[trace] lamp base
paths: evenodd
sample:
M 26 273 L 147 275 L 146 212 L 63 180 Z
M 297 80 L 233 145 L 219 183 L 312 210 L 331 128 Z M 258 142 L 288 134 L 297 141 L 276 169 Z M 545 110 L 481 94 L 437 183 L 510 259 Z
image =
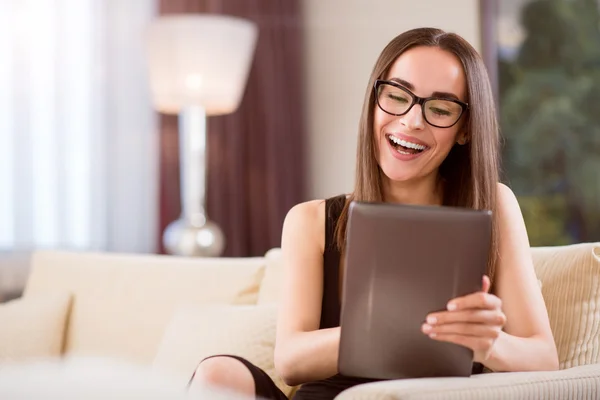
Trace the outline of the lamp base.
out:
M 217 257 L 221 255 L 225 246 L 225 241 L 223 232 L 216 224 L 207 220 L 203 225 L 195 225 L 181 218 L 169 224 L 165 230 L 163 236 L 163 243 L 166 250 L 169 254 L 181 256 L 196 257 Z

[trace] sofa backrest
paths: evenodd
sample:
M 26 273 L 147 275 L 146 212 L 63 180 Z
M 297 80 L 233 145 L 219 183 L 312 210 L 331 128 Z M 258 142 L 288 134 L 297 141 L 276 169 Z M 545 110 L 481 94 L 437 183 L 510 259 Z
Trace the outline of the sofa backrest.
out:
M 550 322 L 559 355 L 560 369 L 584 365 L 600 363 L 600 243 L 582 243 L 568 246 L 541 247 L 532 249 L 532 255 L 536 273 L 542 284 L 542 292 L 548 312 Z
M 39 252 L 33 255 L 31 272 L 24 295 L 55 291 L 70 292 L 73 296 L 73 303 L 65 340 L 65 354 L 126 357 L 131 360 L 147 363 L 152 361 L 166 326 L 177 306 L 198 305 L 209 303 L 238 304 L 279 304 L 284 269 L 281 258 L 281 249 L 275 248 L 267 252 L 264 258 L 183 258 L 170 256 L 48 252 Z M 542 285 L 542 291 L 558 351 L 561 369 L 600 362 L 600 265 L 600 243 L 583 243 L 578 245 L 531 248 L 535 271 Z
M 64 351 L 66 355 L 115 357 L 146 364 L 151 363 L 166 327 L 175 309 L 181 305 L 196 305 L 208 303 L 255 304 L 265 269 L 264 258 L 211 258 L 207 259 L 154 255 L 135 255 L 58 252 L 36 252 L 32 258 L 31 272 L 25 289 L 24 296 L 50 292 L 69 292 L 72 296 L 72 306 L 66 333 Z

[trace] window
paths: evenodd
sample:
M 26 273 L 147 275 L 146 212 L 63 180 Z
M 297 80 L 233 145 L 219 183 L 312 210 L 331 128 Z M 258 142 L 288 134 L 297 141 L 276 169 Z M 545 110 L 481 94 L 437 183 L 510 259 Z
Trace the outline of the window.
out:
M 156 11 L 154 1 L 108 2 L 100 0 L 5 0 L 0 3 L 0 199 L 0 248 L 63 248 L 136 251 L 151 251 L 154 246 L 155 182 L 158 178 L 155 165 L 156 130 L 145 70 L 143 30 Z
M 500 118 L 502 133 L 505 139 L 504 154 L 504 168 L 507 181 L 517 195 L 525 218 L 532 245 L 556 245 L 600 240 L 600 39 L 598 2 L 594 0 L 566 0 L 548 1 L 512 0 L 495 3 L 497 8 L 491 26 L 495 26 L 495 32 L 486 32 L 496 38 L 495 63 L 490 70 L 497 71 Z

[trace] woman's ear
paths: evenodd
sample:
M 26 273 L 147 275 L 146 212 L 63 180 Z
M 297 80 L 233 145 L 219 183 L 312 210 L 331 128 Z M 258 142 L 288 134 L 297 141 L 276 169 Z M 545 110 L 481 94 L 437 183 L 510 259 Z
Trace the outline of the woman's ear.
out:
M 463 145 L 467 143 L 468 139 L 467 138 L 467 134 L 464 132 L 460 132 L 457 137 L 456 143 L 460 144 L 458 145 Z

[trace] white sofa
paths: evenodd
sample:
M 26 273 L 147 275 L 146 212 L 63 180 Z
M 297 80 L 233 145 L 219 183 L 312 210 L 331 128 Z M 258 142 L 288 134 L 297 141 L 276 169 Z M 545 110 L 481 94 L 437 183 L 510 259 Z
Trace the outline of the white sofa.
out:
M 282 272 L 279 249 L 272 249 L 264 257 L 246 258 L 189 259 L 170 256 L 57 252 L 45 251 L 33 254 L 30 274 L 22 299 L 0 305 L 0 328 L 0 341 L 0 365 L 42 357 L 101 357 L 149 366 L 175 379 L 183 387 L 200 359 L 211 354 L 232 353 L 246 357 L 267 371 L 288 395 L 295 389 L 286 386 L 276 375 L 273 366 L 276 315 Z M 338 399 L 600 399 L 600 242 L 561 247 L 533 248 L 532 253 L 559 351 L 561 371 L 552 372 L 518 373 L 491 373 L 469 378 L 418 379 L 388 381 L 357 386 L 340 394 Z

